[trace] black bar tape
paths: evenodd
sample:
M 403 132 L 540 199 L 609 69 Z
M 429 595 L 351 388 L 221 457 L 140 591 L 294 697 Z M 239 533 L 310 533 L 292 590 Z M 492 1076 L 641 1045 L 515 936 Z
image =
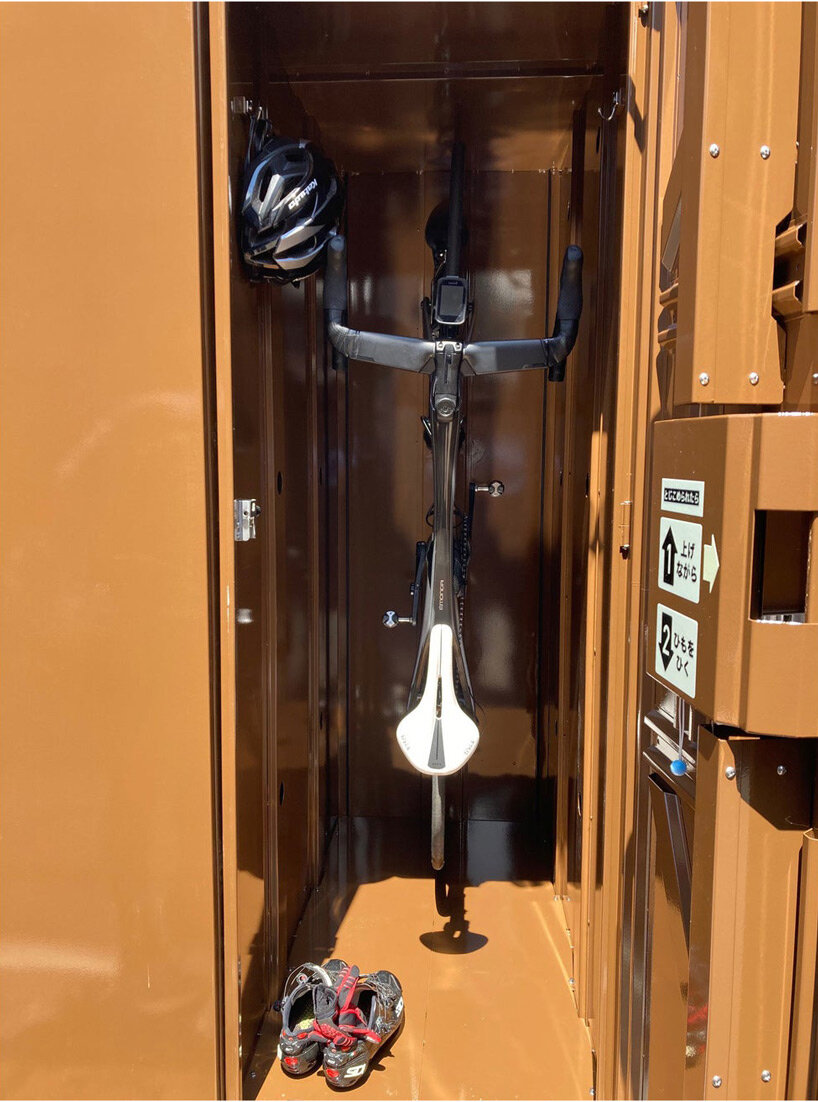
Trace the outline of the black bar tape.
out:
M 582 250 L 577 245 L 569 245 L 566 250 L 563 262 L 560 284 L 557 312 L 557 319 L 563 321 L 578 321 L 581 315 L 583 302 L 582 295 L 582 278 L 583 256 Z
M 347 262 L 346 241 L 342 236 L 336 235 L 330 239 L 328 246 L 325 278 L 324 285 L 324 310 L 334 315 L 334 320 L 341 320 L 341 316 L 346 312 L 348 295 L 347 290 Z

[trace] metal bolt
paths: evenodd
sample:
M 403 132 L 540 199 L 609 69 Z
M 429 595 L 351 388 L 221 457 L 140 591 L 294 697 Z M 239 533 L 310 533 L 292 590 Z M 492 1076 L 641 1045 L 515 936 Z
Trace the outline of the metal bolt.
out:
M 712 1079 L 712 1084 L 714 1088 L 720 1088 L 722 1085 L 722 1078 L 718 1075 L 714 1075 Z
M 779 776 L 785 776 L 787 773 L 787 767 L 782 764 L 777 766 L 777 770 L 776 771 Z
M 756 386 L 759 381 L 759 375 L 755 372 L 751 372 L 749 375 L 749 381 L 751 385 Z
M 573 978 L 569 978 L 568 981 L 569 985 L 574 986 L 575 981 L 574 980 Z
M 764 1069 L 761 1074 L 762 1081 L 766 1083 L 771 1081 L 772 1075 L 770 1071 L 766 1069 Z
M 736 774 L 736 770 L 734 766 L 730 765 L 725 768 L 725 777 L 729 780 L 735 779 Z
M 765 160 L 769 158 L 771 154 L 770 147 L 766 145 L 762 145 L 760 149 L 760 153 L 761 157 Z
M 818 385 L 818 372 L 812 374 L 812 381 L 813 385 Z
M 715 159 L 719 156 L 720 150 L 718 144 L 712 143 L 709 148 L 709 152 L 711 157 Z
M 699 381 L 702 386 L 708 386 L 710 379 L 709 374 L 705 372 L 701 372 L 699 376 Z

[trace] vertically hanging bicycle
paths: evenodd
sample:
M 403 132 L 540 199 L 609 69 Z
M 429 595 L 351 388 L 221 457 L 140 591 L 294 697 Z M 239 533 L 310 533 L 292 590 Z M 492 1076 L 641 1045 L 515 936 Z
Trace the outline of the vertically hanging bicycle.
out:
M 468 281 L 462 271 L 464 146 L 455 142 L 452 153 L 449 203 L 431 214 L 425 233 L 435 261 L 430 298 L 422 300 L 425 339 L 352 330 L 345 325 L 347 302 L 346 241 L 339 235 L 329 240 L 324 300 L 330 342 L 344 357 L 430 375 L 429 412 L 423 424 L 433 458 L 434 495 L 432 537 L 417 544 L 412 613 L 406 617 L 388 611 L 383 618 L 387 627 L 418 623 L 422 593 L 424 600 L 418 651 L 405 714 L 395 732 L 402 751 L 417 771 L 432 777 L 432 866 L 438 871 L 444 864 L 444 777 L 460 770 L 474 753 L 479 740 L 474 698 L 463 646 L 462 625 L 475 494 L 481 490 L 498 497 L 504 490 L 501 482 L 470 486 L 468 512 L 457 527 L 454 501 L 457 457 L 462 435 L 462 377 L 532 369 L 547 369 L 550 381 L 563 381 L 567 356 L 575 343 L 582 306 L 582 251 L 576 246 L 568 246 L 563 262 L 555 327 L 552 338 L 470 343 L 467 338 L 472 310 Z

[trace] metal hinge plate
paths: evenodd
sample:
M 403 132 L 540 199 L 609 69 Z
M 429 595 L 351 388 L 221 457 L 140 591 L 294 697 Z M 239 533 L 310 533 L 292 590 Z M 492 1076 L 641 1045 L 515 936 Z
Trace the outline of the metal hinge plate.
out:
M 234 538 L 236 542 L 245 542 L 256 538 L 256 518 L 261 511 L 255 499 L 234 499 Z

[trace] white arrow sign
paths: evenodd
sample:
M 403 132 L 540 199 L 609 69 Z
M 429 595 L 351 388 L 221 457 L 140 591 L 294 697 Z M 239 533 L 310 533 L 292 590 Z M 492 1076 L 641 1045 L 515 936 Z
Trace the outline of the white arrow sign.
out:
M 709 591 L 712 592 L 714 582 L 719 570 L 720 563 L 714 535 L 712 535 L 710 544 L 704 544 L 703 555 L 702 574 L 703 578 L 709 585 Z

